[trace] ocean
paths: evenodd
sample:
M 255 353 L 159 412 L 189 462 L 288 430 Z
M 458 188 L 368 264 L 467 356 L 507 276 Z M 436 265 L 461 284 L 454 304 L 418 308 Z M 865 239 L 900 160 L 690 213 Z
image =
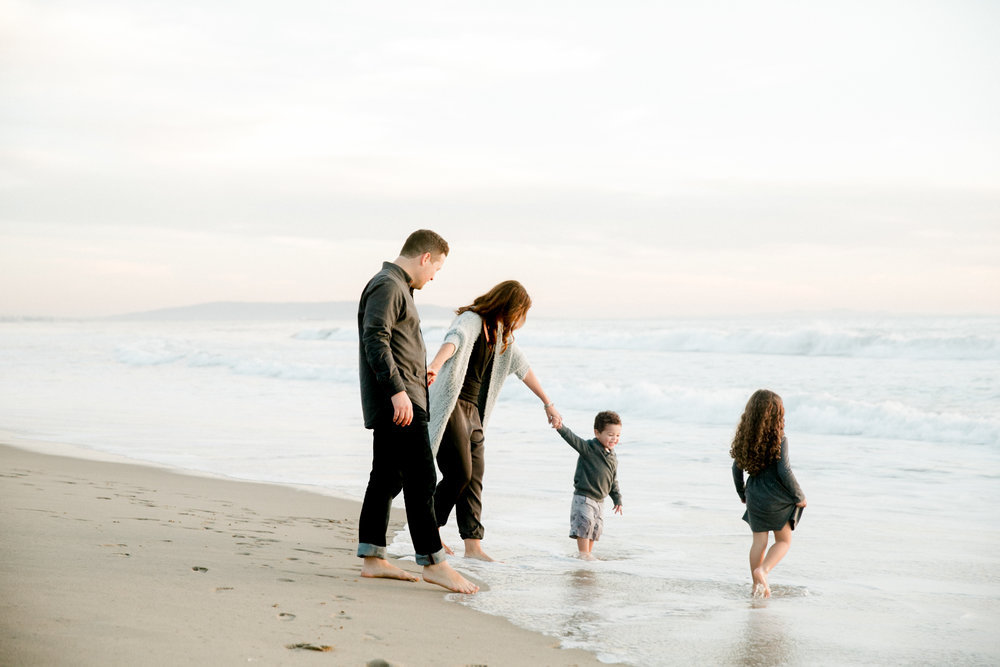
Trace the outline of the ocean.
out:
M 590 438 L 594 413 L 609 408 L 623 416 L 623 436 L 617 451 L 624 515 L 615 516 L 606 500 L 604 537 L 595 545 L 596 562 L 579 561 L 567 530 L 576 454 L 547 424 L 540 403 L 515 377 L 508 380 L 487 431 L 483 547 L 501 563 L 480 563 L 455 557 L 452 564 L 490 587 L 476 596 L 451 596 L 457 602 L 557 638 L 563 646 L 588 649 L 604 660 L 639 665 L 727 665 L 1000 664 L 1000 499 L 1000 318 L 916 318 L 845 316 L 635 321 L 529 320 L 516 338 L 570 428 Z M 247 480 L 310 486 L 318 492 L 361 499 L 370 466 L 370 434 L 363 429 L 357 385 L 357 333 L 353 321 L 54 321 L 0 321 L 0 430 L 23 438 L 73 445 L 81 451 Z M 762 386 L 778 392 L 785 401 L 791 465 L 810 502 L 787 555 L 771 575 L 772 599 L 752 599 L 747 555 L 751 539 L 730 474 L 729 442 L 747 398 Z M 428 353 L 434 355 L 449 322 L 424 321 Z M 413 557 L 406 531 L 395 536 L 390 552 L 401 558 Z M 454 523 L 442 529 L 446 543 L 461 546 Z

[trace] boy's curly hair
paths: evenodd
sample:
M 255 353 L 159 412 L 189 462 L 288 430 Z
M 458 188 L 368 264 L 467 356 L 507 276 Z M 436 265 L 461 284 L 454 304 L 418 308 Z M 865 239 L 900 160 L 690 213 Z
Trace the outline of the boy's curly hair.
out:
M 616 412 L 610 411 L 602 411 L 595 416 L 594 429 L 599 432 L 603 432 L 605 427 L 612 424 L 616 425 L 620 425 L 622 424 L 620 416 Z
M 750 398 L 742 415 L 731 445 L 730 454 L 738 466 L 751 475 L 756 474 L 781 457 L 781 443 L 784 436 L 784 408 L 780 396 L 770 390 L 762 389 L 755 392 Z

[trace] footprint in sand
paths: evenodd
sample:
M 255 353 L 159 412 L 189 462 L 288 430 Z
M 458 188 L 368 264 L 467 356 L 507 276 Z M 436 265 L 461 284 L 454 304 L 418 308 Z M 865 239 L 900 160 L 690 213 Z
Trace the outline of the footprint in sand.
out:
M 204 573 L 208 571 L 208 568 L 207 568 L 200 566 L 195 566 L 191 568 L 194 572 Z
M 285 621 L 291 621 L 295 620 L 296 616 L 295 614 L 284 612 L 278 614 L 279 619 Z

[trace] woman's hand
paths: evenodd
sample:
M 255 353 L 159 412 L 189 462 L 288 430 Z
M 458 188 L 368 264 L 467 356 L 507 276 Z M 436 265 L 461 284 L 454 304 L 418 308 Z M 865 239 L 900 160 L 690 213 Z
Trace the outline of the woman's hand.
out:
M 553 428 L 557 429 L 561 427 L 562 423 L 562 418 L 560 413 L 555 408 L 554 404 L 550 404 L 545 407 L 548 422 Z

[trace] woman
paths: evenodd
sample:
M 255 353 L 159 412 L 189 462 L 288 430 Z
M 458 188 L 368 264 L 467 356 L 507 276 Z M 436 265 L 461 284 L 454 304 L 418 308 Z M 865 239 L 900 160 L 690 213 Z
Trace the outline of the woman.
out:
M 458 309 L 442 346 L 428 367 L 428 382 L 430 386 L 430 440 L 443 476 L 435 491 L 434 503 L 438 527 L 444 526 L 455 507 L 460 535 L 464 541 L 466 557 L 492 561 L 480 546 L 485 531 L 481 522 L 484 463 L 484 430 L 505 379 L 513 373 L 542 401 L 548 421 L 555 429 L 561 425 L 562 419 L 531 369 L 526 358 L 513 340 L 513 333 L 524 324 L 532 300 L 520 282 L 511 280 L 500 283 L 468 305 Z

